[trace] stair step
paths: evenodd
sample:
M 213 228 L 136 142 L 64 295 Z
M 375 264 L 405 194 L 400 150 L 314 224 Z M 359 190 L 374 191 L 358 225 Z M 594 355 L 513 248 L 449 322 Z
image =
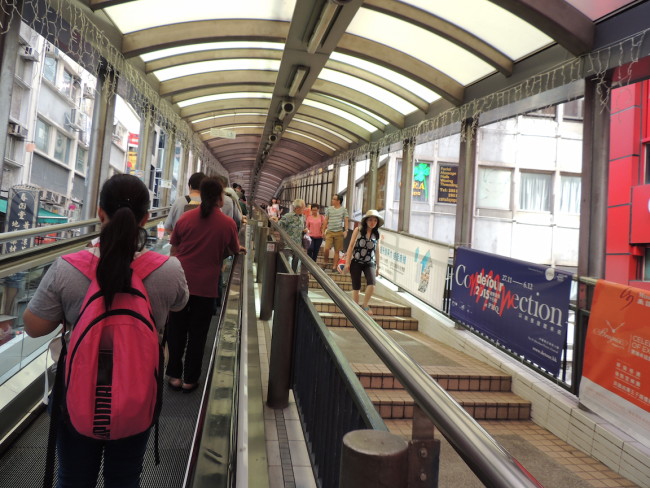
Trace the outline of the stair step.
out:
M 424 366 L 420 366 L 447 391 L 471 391 L 494 392 L 510 392 L 512 384 L 512 377 L 506 374 L 500 375 L 488 375 L 490 374 L 448 372 L 444 370 L 457 370 L 458 368 L 435 366 Z M 385 365 L 378 365 L 351 363 L 352 368 L 364 388 L 393 390 L 404 388 L 388 369 Z
M 344 291 L 351 291 L 352 289 L 352 283 L 340 282 L 336 284 Z M 317 281 L 315 280 L 311 280 L 310 278 L 309 283 L 309 288 L 312 289 L 321 289 L 321 287 Z
M 531 403 L 510 392 L 466 392 L 454 391 L 449 393 L 475 420 L 530 420 Z M 414 402 L 409 393 L 404 390 L 365 389 L 368 396 L 377 410 L 384 419 L 404 419 L 413 418 Z
M 410 317 L 411 313 L 411 307 L 402 306 L 397 304 L 385 305 L 375 305 L 371 299 L 370 305 L 374 315 L 381 316 L 389 316 Z M 319 313 L 335 313 L 339 314 L 342 313 L 338 306 L 332 302 L 315 302 L 312 300 L 313 305 L 314 305 Z
M 418 330 L 418 323 L 417 319 L 401 316 L 387 316 L 377 315 L 374 309 L 372 319 L 384 329 L 409 330 Z M 353 327 L 352 323 L 348 321 L 347 317 L 341 313 L 321 313 L 320 315 L 325 324 L 329 327 Z

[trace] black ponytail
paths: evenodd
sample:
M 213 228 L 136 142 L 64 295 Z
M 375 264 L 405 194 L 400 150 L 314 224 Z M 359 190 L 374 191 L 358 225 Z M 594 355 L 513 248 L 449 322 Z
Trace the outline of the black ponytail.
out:
M 111 306 L 115 295 L 131 286 L 131 270 L 130 266 L 136 252 L 142 250 L 146 241 L 146 231 L 139 225 L 149 209 L 149 191 L 141 180 L 131 175 L 115 175 L 105 182 L 100 193 L 99 207 L 106 213 L 108 220 L 103 226 L 100 235 L 100 255 L 96 273 L 99 285 L 104 295 L 107 311 Z
M 212 212 L 214 208 L 222 198 L 223 191 L 223 187 L 216 177 L 207 177 L 202 180 L 200 188 L 201 199 L 200 210 L 201 218 L 207 218 Z

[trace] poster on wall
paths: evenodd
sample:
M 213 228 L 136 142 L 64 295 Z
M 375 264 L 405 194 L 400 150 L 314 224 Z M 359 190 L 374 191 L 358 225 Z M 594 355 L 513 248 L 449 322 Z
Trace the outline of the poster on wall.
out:
M 25 185 L 11 187 L 9 194 L 6 217 L 5 232 L 10 232 L 28 230 L 36 227 L 39 204 L 39 189 Z M 33 246 L 33 238 L 14 239 L 5 244 L 4 253 L 12 253 L 26 249 Z
M 457 249 L 454 267 L 451 301 L 451 317 L 555 375 L 559 373 L 563 347 L 566 340 L 571 284 L 571 274 L 551 267 L 538 265 L 461 247 Z
M 438 189 L 437 196 L 437 202 L 442 203 L 457 204 L 458 190 L 458 165 L 440 164 L 439 169 Z
M 599 280 L 595 288 L 586 339 L 582 376 L 579 395 L 581 403 L 606 419 L 616 421 L 616 425 L 646 445 L 650 445 L 650 329 L 647 325 L 650 319 L 650 292 L 610 282 Z
M 446 276 L 449 260 L 450 247 L 445 245 L 413 238 L 382 229 L 380 245 L 380 274 L 384 277 L 438 310 L 442 310 Z

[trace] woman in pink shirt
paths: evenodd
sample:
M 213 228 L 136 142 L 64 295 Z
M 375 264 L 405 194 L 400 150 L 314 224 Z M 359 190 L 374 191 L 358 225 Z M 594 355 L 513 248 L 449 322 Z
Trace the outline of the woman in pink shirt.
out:
M 316 262 L 323 239 L 323 232 L 324 216 L 319 214 L 319 204 L 311 204 L 311 214 L 306 219 L 306 227 L 308 231 L 308 234 L 311 239 L 311 244 L 306 253 Z

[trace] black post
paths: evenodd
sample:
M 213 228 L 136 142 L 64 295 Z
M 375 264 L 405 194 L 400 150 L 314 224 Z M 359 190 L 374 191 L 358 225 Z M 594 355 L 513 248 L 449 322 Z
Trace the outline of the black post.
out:
M 339 488 L 376 487 L 383 486 L 395 488 L 408 488 L 408 443 L 403 438 L 385 431 L 371 430 L 358 430 L 347 433 L 343 438 Z
M 265 261 L 265 267 L 263 277 L 259 320 L 270 320 L 273 310 L 273 303 L 275 291 L 275 287 L 278 252 L 278 242 L 267 242 Z
M 268 227 L 264 226 L 259 228 L 259 242 L 257 243 L 256 254 L 257 256 L 259 254 L 257 262 L 257 266 L 256 283 L 261 283 L 263 279 L 262 277 L 266 267 L 265 263 L 266 259 L 267 248 L 268 238 L 267 240 L 268 232 Z
M 271 352 L 269 368 L 269 377 L 267 401 L 267 405 L 272 408 L 285 408 L 288 404 L 291 375 L 291 370 L 296 307 L 299 279 L 298 274 L 278 273 L 276 279 L 273 325 L 271 345 Z

